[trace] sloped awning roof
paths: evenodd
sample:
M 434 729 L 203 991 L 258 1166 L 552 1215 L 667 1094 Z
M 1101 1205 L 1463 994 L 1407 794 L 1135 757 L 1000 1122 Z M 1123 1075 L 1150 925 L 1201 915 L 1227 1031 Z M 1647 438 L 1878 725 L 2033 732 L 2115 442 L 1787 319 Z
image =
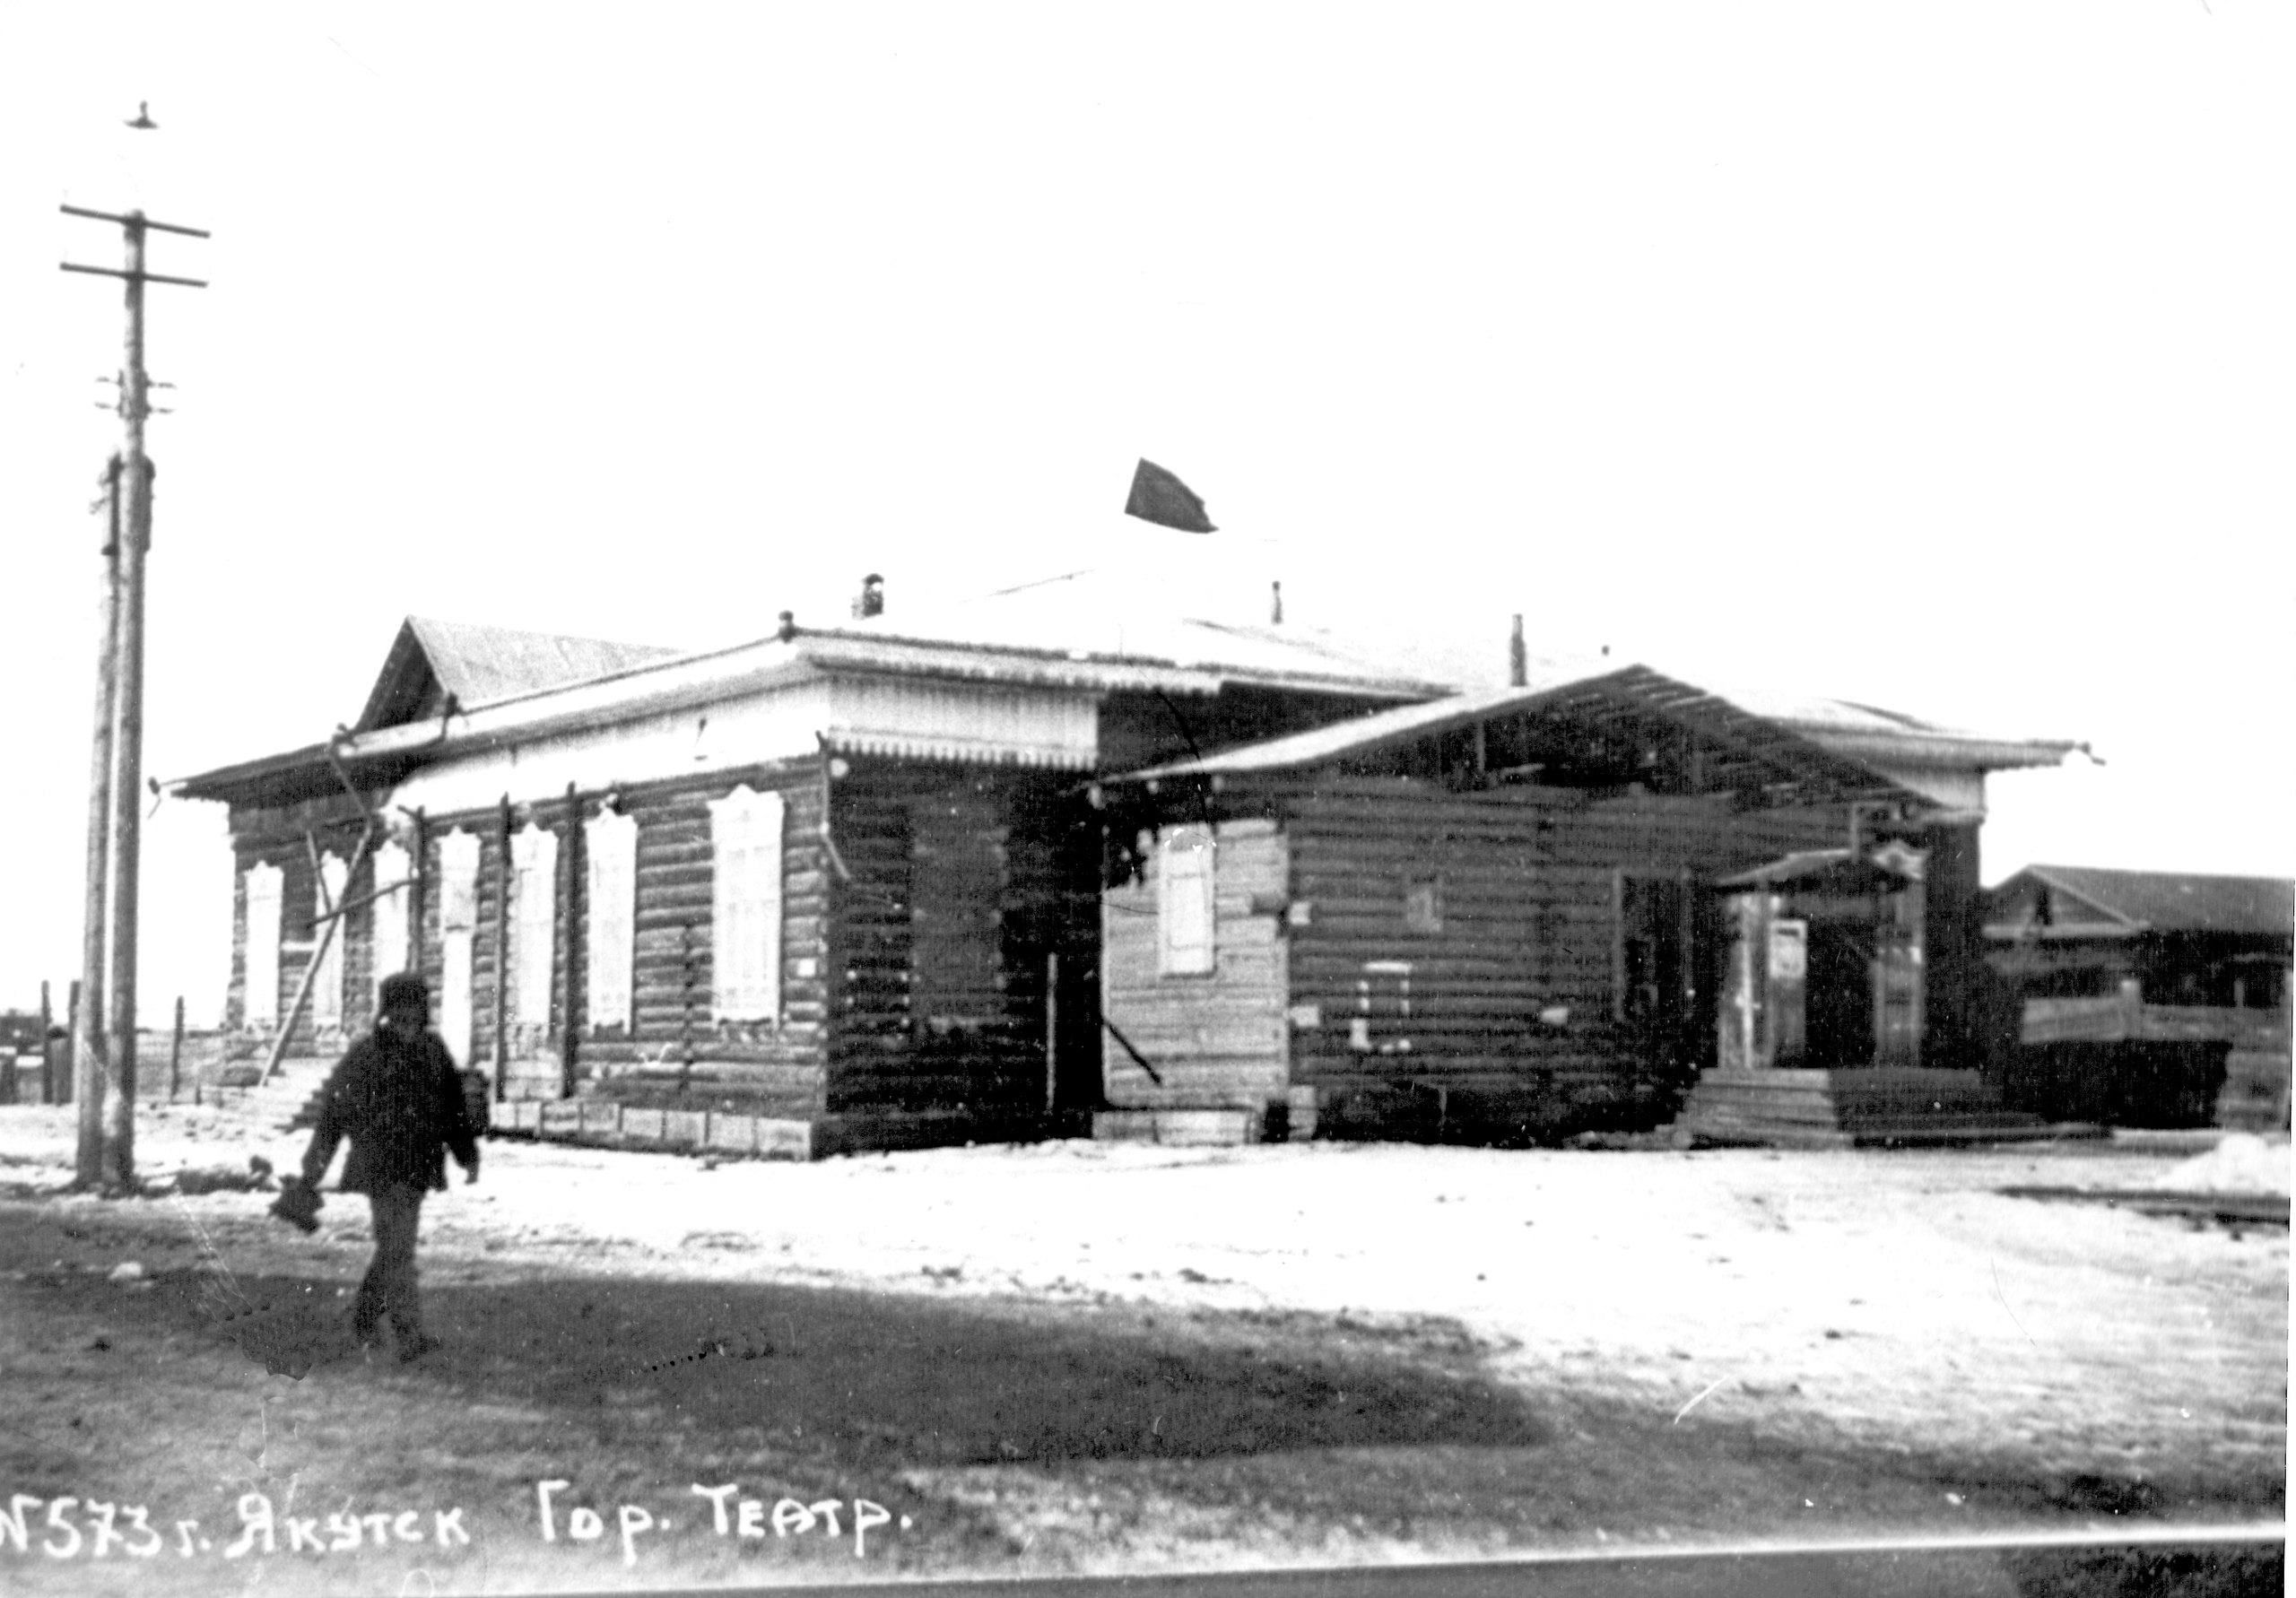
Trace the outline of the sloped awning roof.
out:
M 2296 883 L 2288 879 L 2135 871 L 2080 866 L 2031 865 L 1991 891 L 1996 901 L 2013 895 L 2020 882 L 2039 883 L 2093 910 L 2096 915 L 2060 929 L 2068 935 L 2126 935 L 2143 932 L 2206 933 L 2284 938 L 2296 934 Z
M 1842 890 L 1865 892 L 1892 890 L 1922 879 L 1918 866 L 1907 860 L 1893 860 L 1885 852 L 1855 855 L 1847 847 L 1793 852 L 1759 866 L 1716 881 L 1718 889 L 1824 887 Z
M 1603 664 L 1549 664 L 1549 677 L 1518 687 L 1482 690 L 1377 713 L 1306 732 L 1125 774 L 1120 782 L 1302 769 L 1389 750 L 1480 723 L 1534 709 L 1599 717 L 1624 711 L 1644 713 L 1692 727 L 1744 753 L 1790 772 L 1855 786 L 1894 787 L 1895 782 L 1834 746 L 1833 741 L 1639 664 L 1617 666 Z M 2018 743 L 2005 750 L 2021 763 L 2042 764 L 2060 758 L 2072 745 Z

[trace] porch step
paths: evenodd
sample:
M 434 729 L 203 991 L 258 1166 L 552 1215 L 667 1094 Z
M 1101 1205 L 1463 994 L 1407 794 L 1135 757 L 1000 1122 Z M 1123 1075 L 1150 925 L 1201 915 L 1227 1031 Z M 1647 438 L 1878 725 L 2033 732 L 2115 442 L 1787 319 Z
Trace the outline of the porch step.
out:
M 1704 1072 L 1674 1125 L 1687 1141 L 1779 1147 L 1814 1148 L 2025 1141 L 2068 1134 L 2039 1116 L 2004 1108 L 1998 1094 L 1976 1071 L 1867 1068 L 1839 1071 L 1782 1069 Z

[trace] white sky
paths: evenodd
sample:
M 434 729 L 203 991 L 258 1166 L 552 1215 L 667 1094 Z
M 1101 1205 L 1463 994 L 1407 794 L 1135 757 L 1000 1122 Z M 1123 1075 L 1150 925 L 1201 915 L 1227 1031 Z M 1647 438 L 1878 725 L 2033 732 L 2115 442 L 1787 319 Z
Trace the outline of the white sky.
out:
M 891 604 L 1118 562 L 1239 614 L 1280 575 L 1294 620 L 1503 636 L 1508 612 L 1528 612 L 1535 648 L 1598 645 L 1698 677 L 1771 682 L 2001 732 L 2089 739 L 2109 763 L 1995 779 L 1987 879 L 2034 859 L 2296 875 L 2288 804 L 2296 108 L 2289 8 L 2231 1 L 2062 4 L 1339 7 L 683 6 L 670 20 L 593 7 L 11 5 L 0 18 L 0 467 L 10 655 L 0 804 L 0 1006 L 75 975 L 100 524 L 87 510 L 118 423 L 95 406 L 120 348 L 117 285 L 57 271 L 60 258 L 117 265 L 117 230 L 58 215 L 58 200 L 212 228 L 213 242 L 159 238 L 151 265 L 214 286 L 152 290 L 151 364 L 179 411 L 159 419 L 146 770 L 163 778 L 316 739 L 353 716 L 405 612 L 676 643 L 761 635 L 778 609 L 833 621 L 860 571 L 887 572 Z M 230 875 L 214 812 L 170 803 L 146 832 L 145 1023 L 187 993 L 196 1022 L 221 1006 Z M 1149 534 L 1117 514 L 1139 454 L 1186 476 L 1224 530 L 1209 541 Z M 158 133 L 120 126 L 148 99 Z

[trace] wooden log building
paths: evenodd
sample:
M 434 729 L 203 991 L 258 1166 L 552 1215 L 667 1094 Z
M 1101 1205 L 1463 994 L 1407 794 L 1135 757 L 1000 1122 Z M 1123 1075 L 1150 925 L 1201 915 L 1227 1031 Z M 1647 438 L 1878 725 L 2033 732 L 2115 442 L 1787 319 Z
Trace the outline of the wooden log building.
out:
M 1301 630 L 1198 629 L 1166 657 L 901 636 L 884 627 L 800 631 L 787 615 L 774 638 L 698 656 L 411 619 L 397 636 L 358 721 L 325 743 L 210 771 L 173 785 L 179 795 L 228 803 L 237 880 L 228 1020 L 239 1055 L 329 1059 L 372 1020 L 376 986 L 401 968 L 429 978 L 437 1025 L 459 1060 L 488 1074 L 498 1125 L 548 1133 L 794 1154 L 1077 1130 L 1099 1099 L 1097 925 L 1101 834 L 1081 789 L 1094 771 L 1280 734 L 1445 690 L 1333 655 Z
M 2290 1118 L 2290 970 L 2296 955 L 2296 883 L 2282 879 L 2036 864 L 2013 874 L 1987 895 L 1986 938 L 2010 1041 L 2005 1084 L 2012 1101 L 2043 1114 L 2135 1126 L 2218 1126 L 2257 1132 L 2286 1131 Z
M 1577 1129 L 1652 1127 L 1681 1113 L 1700 1136 L 1819 1143 L 2016 1132 L 1985 1075 L 1978 836 L 1986 770 L 2057 762 L 2072 745 L 1978 739 L 1874 713 L 1765 716 L 1639 665 L 1431 701 L 1104 779 L 1097 790 L 1110 841 L 1103 901 L 1106 1136 L 1231 1138 L 1334 1133 L 1529 1142 Z
M 1706 1107 L 1712 1127 L 1843 1117 L 1857 1094 L 1832 1076 L 1950 1103 L 1979 1046 L 1961 993 L 1979 957 L 1975 834 L 1986 769 L 2057 760 L 2069 745 L 1988 741 L 1828 700 L 1724 700 L 1641 668 L 1538 666 L 1535 686 L 1460 691 L 1461 672 L 1286 626 L 1131 625 L 1089 647 L 996 617 L 941 630 L 881 617 L 833 630 L 799 629 L 787 614 L 772 638 L 695 655 L 411 619 L 392 646 L 358 720 L 326 742 L 204 772 L 173 791 L 228 804 L 237 881 L 228 1024 L 239 1055 L 326 1061 L 371 1021 L 376 985 L 395 969 L 421 970 L 448 1047 L 487 1077 L 497 1127 L 553 1137 L 792 1155 L 1083 1132 L 1102 1111 L 1101 1132 L 1265 1135 L 1275 1130 L 1516 1138 L 1663 1118 L 1718 1049 L 1730 934 L 1759 899 L 1763 938 L 1745 1091 Z M 1805 922 L 1813 970 L 1831 956 L 1822 882 L 1720 890 L 1722 879 L 1832 848 L 1887 881 L 1842 927 L 1907 926 L 1921 977 L 1915 1049 L 1801 1071 L 1770 980 L 1774 923 Z M 1871 1012 L 1903 1018 L 1904 951 Z M 1814 1035 L 1856 1030 L 1845 1001 Z M 1819 1100 L 1772 1105 L 1788 1081 Z

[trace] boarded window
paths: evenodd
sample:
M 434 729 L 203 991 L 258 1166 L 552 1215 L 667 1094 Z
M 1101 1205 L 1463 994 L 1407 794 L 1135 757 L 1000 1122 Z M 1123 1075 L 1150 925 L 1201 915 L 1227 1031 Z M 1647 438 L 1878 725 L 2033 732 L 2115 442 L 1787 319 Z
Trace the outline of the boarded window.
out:
M 439 1023 L 440 1035 L 459 1064 L 469 1064 L 474 1045 L 474 952 L 480 844 L 478 838 L 457 828 L 439 840 L 441 955 L 442 959 Z
M 1679 1025 L 1690 1004 L 1689 986 L 1692 977 L 1689 885 L 1678 876 L 1622 870 L 1615 874 L 1613 905 L 1613 1015 L 1616 1020 L 1650 1027 L 1671 1028 Z
M 1407 932 L 1427 935 L 1439 934 L 1443 929 L 1443 908 L 1442 887 L 1439 876 L 1428 875 L 1413 879 L 1406 883 L 1405 897 L 1405 920 Z
M 1157 875 L 1160 970 L 1162 975 L 1200 975 L 1213 972 L 1216 963 L 1215 845 L 1209 828 L 1174 829 L 1165 838 L 1160 852 Z
M 713 1015 L 721 1020 L 779 1020 L 784 798 L 777 792 L 757 793 L 744 784 L 722 800 L 710 802 L 714 864 L 712 968 Z
M 545 1033 L 550 1025 L 556 911 L 555 880 L 559 841 L 556 833 L 531 823 L 512 838 L 511 1019 L 521 1027 Z
M 341 919 L 329 914 L 342 906 L 348 883 L 348 866 L 344 860 L 330 852 L 321 857 L 317 882 L 314 890 L 315 956 L 319 962 L 310 992 L 314 1024 L 320 1029 L 339 1029 L 343 1024 L 345 931 Z
M 269 863 L 257 863 L 245 873 L 245 936 L 243 1022 L 249 1028 L 275 1026 L 280 1012 L 279 968 L 283 873 Z
M 409 879 L 411 875 L 409 855 L 402 846 L 395 841 L 385 843 L 374 855 L 373 877 L 375 895 L 371 907 L 370 981 L 377 990 L 384 979 L 406 969 L 409 965 Z
M 630 1028 L 632 1021 L 637 821 L 631 817 L 604 810 L 585 823 L 587 915 L 586 992 L 588 1021 L 592 1028 Z

